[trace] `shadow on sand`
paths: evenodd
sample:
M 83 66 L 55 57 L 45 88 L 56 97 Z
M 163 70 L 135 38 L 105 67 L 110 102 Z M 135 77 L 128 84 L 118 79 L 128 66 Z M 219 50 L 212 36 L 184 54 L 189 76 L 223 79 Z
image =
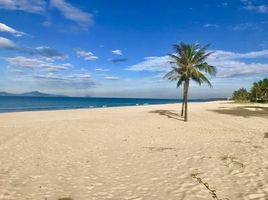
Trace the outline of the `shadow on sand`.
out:
M 216 113 L 229 115 L 245 117 L 245 118 L 252 117 L 259 117 L 268 118 L 268 107 L 254 106 L 239 106 L 241 107 L 236 107 L 229 109 L 221 108 L 223 109 L 212 110 L 208 110 Z
M 153 113 L 168 117 L 169 118 L 175 119 L 180 121 L 184 121 L 183 118 L 181 118 L 180 114 L 177 113 L 173 111 L 169 110 L 152 110 L 154 111 L 150 111 L 149 113 Z

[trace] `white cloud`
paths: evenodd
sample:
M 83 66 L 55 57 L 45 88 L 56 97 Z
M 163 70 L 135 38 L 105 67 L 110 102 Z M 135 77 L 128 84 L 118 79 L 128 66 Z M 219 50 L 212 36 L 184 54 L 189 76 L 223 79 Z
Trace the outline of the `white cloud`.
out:
M 92 53 L 93 52 L 89 52 L 82 50 L 77 50 L 76 52 L 78 57 L 82 57 L 87 61 L 93 61 L 98 59 L 99 58 Z
M 113 50 L 112 53 L 115 55 L 122 55 L 122 53 L 123 55 L 122 50 L 116 49 L 117 50 Z
M 56 88 L 73 89 L 86 89 L 95 85 L 94 81 L 91 80 L 91 75 L 89 74 L 75 74 L 67 75 L 59 74 L 50 73 L 46 74 L 40 74 L 30 75 L 30 77 L 35 79 L 37 81 L 39 85 L 43 85 L 48 88 L 55 87 L 56 85 Z
M 218 50 L 208 58 L 209 65 L 210 64 L 216 66 L 218 70 L 218 76 L 221 77 L 232 77 L 246 75 L 251 75 L 264 73 L 268 73 L 268 63 L 261 63 L 257 61 L 256 60 L 256 59 L 261 58 L 268 58 L 268 50 L 256 51 L 245 53 L 240 53 Z M 247 59 L 247 61 L 243 60 Z
M 241 58 L 250 59 L 257 58 L 261 57 L 268 58 L 268 50 L 254 51 L 246 53 L 240 53 L 227 51 L 217 50 L 211 55 L 212 58 L 225 59 L 243 59 Z
M 35 80 L 35 84 L 37 84 L 42 87 L 49 89 L 53 88 L 57 88 L 58 89 L 57 93 L 61 91 L 61 93 L 63 88 L 64 90 L 62 91 L 69 90 L 74 90 L 74 94 L 76 90 L 76 89 L 80 89 L 84 90 L 92 87 L 96 84 L 95 83 L 92 79 L 91 81 L 91 76 L 88 74 L 79 74 L 67 75 L 50 73 L 48 74 L 42 74 L 30 75 L 29 78 L 33 78 Z
M 131 66 L 128 68 L 127 69 L 127 70 L 134 71 L 142 71 L 159 72 L 164 72 L 169 70 L 170 68 L 170 62 L 172 61 L 169 56 L 164 56 L 156 57 L 158 56 L 154 56 L 152 57 L 147 57 L 143 59 L 145 60 L 141 62 Z
M 0 48 L 11 49 L 16 49 L 16 44 L 12 41 L 6 38 L 2 37 L 0 37 Z
M 89 13 L 83 11 L 68 3 L 64 0 L 49 0 L 51 1 L 43 0 L 0 0 L 0 7 L 1 9 L 14 10 L 20 10 L 26 12 L 38 14 L 46 14 L 50 12 L 51 8 L 55 8 L 60 11 L 65 18 L 74 22 L 85 28 L 89 25 L 93 23 L 93 16 Z
M 118 77 L 112 76 L 103 77 L 106 79 L 109 80 L 120 80 L 120 78 Z
M 216 50 L 207 60 L 210 65 L 216 66 L 218 70 L 217 77 L 233 77 L 247 75 L 253 75 L 265 73 L 268 73 L 268 63 L 263 63 L 256 61 L 256 59 L 263 58 L 268 58 L 268 50 L 256 51 L 249 52 L 245 53 L 240 53 L 220 50 Z M 169 56 L 161 56 L 159 57 L 148 57 L 143 61 L 134 65 L 130 66 L 127 70 L 134 71 L 146 71 L 159 73 L 160 72 L 165 72 L 169 71 L 170 64 L 170 60 Z
M 79 25 L 86 26 L 92 23 L 92 15 L 81 10 L 64 1 L 65 0 L 51 0 L 50 2 L 51 6 L 57 8 L 62 14 L 65 18 L 73 21 L 79 24 Z
M 11 73 L 15 74 L 13 73 L 19 74 L 23 74 L 24 71 L 20 69 L 16 69 L 11 67 L 7 67 L 7 71 L 10 73 Z
M 5 59 L 8 64 L 7 69 L 11 76 L 15 77 L 15 80 L 21 80 L 25 82 L 23 83 L 29 82 L 33 83 L 39 87 L 42 87 L 48 89 L 55 89 L 59 91 L 59 89 L 69 90 L 76 89 L 84 89 L 89 88 L 95 85 L 94 81 L 93 81 L 89 72 L 83 69 L 74 69 L 70 63 L 59 63 L 55 61 L 49 61 L 45 58 L 36 57 L 34 58 L 25 57 L 21 56 L 11 57 Z
M 94 70 L 97 70 L 95 71 L 105 72 L 109 72 L 111 70 L 109 69 L 98 68 Z
M 32 77 L 43 79 L 59 80 L 68 81 L 82 81 L 91 79 L 91 75 L 87 74 L 79 74 L 67 75 L 63 75 L 51 73 L 47 73 L 49 74 L 41 75 L 35 75 Z
M 13 10 L 21 10 L 27 12 L 34 13 L 38 13 L 38 14 L 42 13 L 46 10 L 47 2 L 44 0 L 1 0 L 0 3 L 0 8 L 4 9 Z
M 0 23 L 0 32 L 5 32 L 13 34 L 15 36 L 19 37 L 27 34 L 23 33 L 25 32 L 18 31 L 10 27 L 3 23 Z
M 37 47 L 33 48 L 27 47 L 22 47 L 18 46 L 12 41 L 6 38 L 2 37 L 0 37 L 0 48 L 15 50 L 20 53 L 27 54 L 32 56 L 37 57 L 41 59 L 45 59 L 47 61 L 54 62 L 52 61 L 59 60 L 65 60 L 68 56 L 60 52 L 56 49 L 50 47 L 42 46 Z
M 244 3 L 244 7 L 243 8 L 247 10 L 254 11 L 260 13 L 268 13 L 268 4 L 264 4 L 255 2 L 251 0 L 240 0 Z
M 56 49 L 45 46 L 40 46 L 38 47 L 37 47 L 33 49 L 29 49 L 29 53 L 35 55 L 40 56 L 52 61 L 55 60 L 63 60 L 67 58 L 68 57 L 57 50 Z
M 211 59 L 209 63 L 212 65 L 216 66 L 218 70 L 218 77 L 233 77 L 247 75 L 251 75 L 264 73 L 268 73 L 268 64 L 256 63 L 248 63 L 239 61 L 231 60 L 220 60 L 214 59 L 216 60 Z
M 251 23 L 243 23 L 233 26 L 228 27 L 232 30 L 237 31 L 251 30 L 254 30 L 259 29 L 258 25 Z
M 203 27 L 206 28 L 218 28 L 220 26 L 216 24 L 204 24 Z
M 72 67 L 72 65 L 68 63 L 62 64 L 57 64 L 52 62 L 48 62 L 42 59 L 33 58 L 29 58 L 21 56 L 19 56 L 15 57 L 7 58 L 6 60 L 10 66 L 16 67 L 29 68 L 35 70 L 43 70 L 51 72 L 55 72 L 59 71 L 66 70 Z
M 91 77 L 91 75 L 89 74 L 75 74 L 70 77 L 74 77 L 82 79 L 90 79 Z

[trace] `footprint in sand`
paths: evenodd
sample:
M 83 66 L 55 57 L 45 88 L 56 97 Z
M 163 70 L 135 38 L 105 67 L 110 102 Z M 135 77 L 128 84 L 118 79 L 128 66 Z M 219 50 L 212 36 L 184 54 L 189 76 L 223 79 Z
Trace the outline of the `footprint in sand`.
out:
M 157 152 L 172 151 L 177 151 L 177 149 L 176 148 L 164 147 L 142 147 L 145 148 L 152 152 Z
M 242 173 L 244 169 L 245 165 L 241 162 L 240 163 L 239 159 L 234 156 L 230 155 L 225 155 L 221 157 L 221 160 L 224 162 L 226 166 L 230 168 L 230 173 L 233 175 L 240 173 Z

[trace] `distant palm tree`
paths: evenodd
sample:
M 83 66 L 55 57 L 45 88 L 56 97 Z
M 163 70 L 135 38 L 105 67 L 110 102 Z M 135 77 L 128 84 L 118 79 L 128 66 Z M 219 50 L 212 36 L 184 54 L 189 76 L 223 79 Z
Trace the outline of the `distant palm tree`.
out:
M 205 60 L 214 52 L 207 52 L 209 45 L 202 47 L 198 44 L 189 44 L 182 43 L 174 45 L 175 54 L 168 54 L 173 59 L 173 63 L 177 66 L 172 67 L 172 70 L 163 77 L 173 81 L 177 81 L 177 87 L 180 87 L 183 83 L 183 98 L 181 115 L 184 116 L 184 120 L 187 121 L 188 119 L 188 95 L 190 80 L 192 80 L 196 82 L 200 85 L 205 82 L 212 87 L 212 85 L 206 76 L 201 72 L 204 72 L 210 75 L 216 75 L 216 68 L 208 64 Z
M 263 98 L 266 102 L 267 104 L 268 100 L 268 78 L 266 78 L 260 81 L 259 82 L 260 87 L 262 92 Z
M 261 81 L 257 82 L 255 82 L 253 83 L 253 87 L 251 89 L 251 93 L 253 100 L 254 98 L 256 103 L 260 97 L 260 96 L 262 92 Z

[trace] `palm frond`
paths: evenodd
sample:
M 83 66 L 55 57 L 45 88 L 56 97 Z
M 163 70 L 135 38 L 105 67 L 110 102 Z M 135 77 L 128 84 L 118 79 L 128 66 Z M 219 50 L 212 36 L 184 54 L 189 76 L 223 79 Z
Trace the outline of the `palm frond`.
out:
M 202 47 L 198 44 L 187 44 L 182 42 L 179 44 L 175 44 L 173 47 L 175 51 L 175 54 L 168 54 L 172 60 L 170 63 L 174 64 L 174 67 L 163 77 L 171 81 L 177 81 L 177 87 L 181 86 L 187 80 L 192 80 L 196 82 L 200 85 L 206 83 L 212 87 L 211 83 L 206 76 L 201 72 L 211 75 L 215 75 L 217 71 L 215 67 L 207 63 L 206 60 L 213 52 L 206 52 L 210 45 L 208 44 Z
M 216 66 L 215 68 L 214 66 L 207 64 L 209 63 L 203 62 L 205 63 L 202 63 L 198 65 L 196 65 L 196 68 L 209 74 L 210 75 L 215 76 L 217 72 Z
M 212 84 L 211 83 L 205 75 L 199 71 L 195 69 L 192 71 L 192 74 L 191 79 L 196 82 L 200 85 L 203 83 L 207 83 L 211 88 L 212 86 Z
M 178 80 L 177 85 L 177 89 L 179 87 L 184 83 L 185 79 L 182 77 Z

